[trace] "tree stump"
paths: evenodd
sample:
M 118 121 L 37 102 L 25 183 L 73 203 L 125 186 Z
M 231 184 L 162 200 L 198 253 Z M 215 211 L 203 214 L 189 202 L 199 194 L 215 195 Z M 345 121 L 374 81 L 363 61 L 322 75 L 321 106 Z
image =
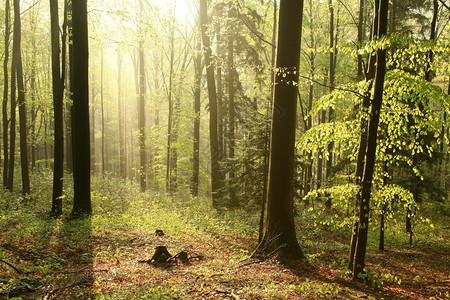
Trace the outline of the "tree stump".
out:
M 167 246 L 159 246 L 155 247 L 155 252 L 151 259 L 150 258 L 150 263 L 157 264 L 166 263 L 168 259 L 172 257 L 170 253 L 168 251 L 166 247 Z

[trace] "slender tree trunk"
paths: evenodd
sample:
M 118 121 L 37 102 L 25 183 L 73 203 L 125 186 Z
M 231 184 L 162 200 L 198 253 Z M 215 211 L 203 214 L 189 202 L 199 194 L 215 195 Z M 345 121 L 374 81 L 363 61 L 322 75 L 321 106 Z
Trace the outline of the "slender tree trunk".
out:
M 267 204 L 262 239 L 253 255 L 266 257 L 278 254 L 280 259 L 288 258 L 297 259 L 304 259 L 304 255 L 297 241 L 295 229 L 293 207 L 293 187 L 296 119 L 296 111 L 298 87 L 297 88 L 298 78 L 303 7 L 303 1 L 294 1 L 280 0 L 280 17 L 278 33 L 278 45 L 277 49 L 275 87 L 273 104 L 270 154 Z
M 65 14 L 68 19 L 67 23 L 68 39 L 68 70 L 69 68 L 68 77 L 68 87 L 69 91 L 67 96 L 69 100 L 66 104 L 66 108 L 68 112 L 66 118 L 66 157 L 67 167 L 68 171 L 73 172 L 73 151 L 74 153 L 72 138 L 73 134 L 73 105 L 72 107 L 73 99 L 73 47 L 72 24 L 72 18 L 68 18 L 68 15 L 72 10 L 72 0 L 65 0 Z
M 6 0 L 5 5 L 5 41 L 4 39 L 5 47 L 5 53 L 3 66 L 4 78 L 3 102 L 2 103 L 2 118 L 3 146 L 3 183 L 4 187 L 8 187 L 8 170 L 9 164 L 8 160 L 9 156 L 8 149 L 8 112 L 7 114 L 8 106 L 8 98 L 9 84 L 8 71 L 9 55 L 10 33 L 10 26 L 9 22 L 10 18 L 10 4 L 9 0 Z
M 22 194 L 28 198 L 31 192 L 30 184 L 29 171 L 28 149 L 27 136 L 28 135 L 27 128 L 27 117 L 25 97 L 25 93 L 21 48 L 21 31 L 20 8 L 20 0 L 14 0 L 14 44 L 13 48 L 17 53 L 17 62 L 16 66 L 17 84 L 18 95 L 19 117 L 20 143 L 21 170 L 22 184 Z
M 430 31 L 430 41 L 435 41 L 436 39 L 436 29 L 438 14 L 439 13 L 438 0 L 433 0 L 433 14 Z M 427 56 L 427 60 L 425 74 L 425 80 L 431 82 L 433 76 L 431 68 L 431 64 L 433 63 L 434 59 L 433 51 L 429 49 Z
M 210 137 L 211 171 L 211 181 L 213 205 L 216 209 L 219 205 L 218 200 L 218 191 L 221 185 L 220 181 L 222 177 L 218 162 L 220 158 L 219 151 L 217 127 L 218 122 L 217 111 L 217 97 L 214 76 L 214 64 L 212 58 L 212 53 L 209 36 L 207 34 L 207 26 L 208 22 L 207 9 L 207 0 L 200 0 L 200 20 L 202 36 L 203 46 L 205 54 L 205 61 L 207 76 L 207 81 L 209 101 L 210 119 L 209 123 Z
M 53 185 L 52 208 L 52 215 L 56 216 L 60 216 L 62 212 L 63 181 L 64 163 L 64 144 L 63 121 L 63 104 L 64 82 L 64 78 L 60 68 L 61 61 L 60 58 L 59 26 L 58 7 L 58 0 L 50 0 L 51 28 L 52 60 L 53 96 L 54 118 L 54 162 Z
M 264 169 L 264 175 L 263 192 L 261 204 L 261 211 L 259 223 L 259 229 L 258 244 L 262 241 L 264 230 L 264 222 L 266 215 L 267 192 L 268 182 L 269 157 L 270 155 L 270 129 L 268 120 L 269 120 L 271 111 L 270 109 L 272 104 L 269 97 L 269 101 L 267 101 L 267 114 L 265 142 Z M 272 66 L 271 75 L 271 96 L 273 96 L 275 83 L 276 53 L 276 47 L 275 47 L 277 35 L 278 13 L 277 0 L 274 0 L 273 3 L 274 7 L 273 8 L 272 48 L 271 55 L 271 68 Z
M 174 27 L 173 20 L 170 31 L 170 49 L 169 76 L 168 99 L 169 108 L 168 121 L 167 149 L 166 170 L 166 192 L 170 194 L 173 192 L 172 187 L 173 171 L 172 167 L 173 147 L 176 147 L 172 144 L 173 138 L 174 109 L 173 83 L 174 79 Z
M 359 0 L 359 7 L 358 28 L 358 49 L 360 49 L 364 40 L 364 19 L 365 1 L 367 0 Z M 363 62 L 362 55 L 358 53 L 357 60 L 358 63 L 357 76 L 360 81 L 363 77 Z
M 90 215 L 92 211 L 90 189 L 90 147 L 89 143 L 90 139 L 89 124 L 89 107 L 88 60 L 88 37 L 87 14 L 87 0 L 75 0 L 72 4 L 73 40 L 73 96 L 74 100 L 73 107 L 73 117 L 74 123 L 73 130 L 74 158 L 74 203 L 72 213 L 73 216 L 77 216 Z
M 104 95 L 103 91 L 104 79 L 104 62 L 103 47 L 101 50 L 101 81 L 100 85 L 101 85 L 100 89 L 101 107 L 101 119 L 102 137 L 101 141 L 102 169 L 102 174 L 105 174 L 106 169 L 105 158 L 105 126 L 104 105 Z
M 140 24 L 139 29 L 139 45 L 138 49 L 139 55 L 139 122 L 139 142 L 140 164 L 139 172 L 140 178 L 140 186 L 142 192 L 146 191 L 146 186 L 147 180 L 146 176 L 147 172 L 147 160 L 146 145 L 145 141 L 146 137 L 145 132 L 146 121 L 145 108 L 145 72 L 144 49 L 144 45 L 142 27 L 142 3 L 140 0 L 139 15 L 139 20 Z
M 359 224 L 357 241 L 355 251 L 355 259 L 353 269 L 353 278 L 357 279 L 359 274 L 364 272 L 369 220 L 371 191 L 376 156 L 377 138 L 377 132 L 381 107 L 383 98 L 383 88 L 386 69 L 386 49 L 379 49 L 377 52 L 376 70 L 374 88 L 375 86 L 374 94 L 371 106 L 367 145 L 366 159 L 364 169 L 364 174 L 362 180 L 361 200 L 359 214 Z M 387 30 L 388 0 L 380 0 L 379 9 L 378 36 L 381 37 L 386 35 Z
M 201 82 L 203 66 L 202 62 L 201 51 L 201 37 L 198 35 L 197 40 L 196 52 L 194 60 L 195 77 L 194 88 L 194 131 L 193 135 L 194 139 L 193 146 L 193 175 L 192 180 L 191 193 L 194 197 L 198 197 L 199 177 L 199 171 L 200 161 L 199 157 L 200 143 L 200 125 L 201 93 Z
M 123 118 L 124 110 L 122 95 L 122 84 L 123 86 L 122 79 L 122 53 L 120 47 L 117 52 L 118 79 L 118 97 L 119 129 L 119 169 L 120 177 L 124 179 L 126 178 L 126 155 L 125 151 L 124 122 Z
M 11 192 L 13 192 L 14 184 L 14 176 L 15 158 L 16 126 L 16 89 L 17 85 L 16 83 L 18 54 L 21 54 L 16 50 L 17 45 L 17 41 L 16 31 L 13 34 L 13 49 L 12 53 L 11 74 L 11 101 L 10 124 L 10 142 L 9 157 L 8 176 L 7 189 Z M 16 17 L 14 17 L 14 26 L 16 23 Z M 14 5 L 14 14 L 16 9 Z M 19 16 L 20 19 L 20 13 Z M 16 28 L 13 29 L 16 30 Z
M 329 55 L 329 91 L 330 95 L 334 90 L 335 84 L 335 63 L 336 59 L 337 49 L 335 42 L 337 38 L 335 31 L 334 5 L 332 0 L 329 0 L 328 4 L 330 17 L 329 18 L 329 48 L 330 46 Z M 330 142 L 327 147 L 328 152 L 328 156 L 326 164 L 326 180 L 330 180 L 329 179 L 331 173 L 332 163 L 334 143 Z M 330 106 L 328 114 L 328 119 L 329 123 L 332 123 L 334 119 L 334 109 Z M 325 206 L 327 209 L 331 209 L 331 196 L 326 194 Z
M 234 39 L 233 34 L 229 34 L 228 41 L 228 50 L 227 48 L 228 55 L 227 59 L 228 69 L 228 78 L 227 82 L 228 98 L 228 136 L 229 148 L 228 159 L 234 159 L 235 155 L 235 82 L 234 57 Z M 229 10 L 228 15 L 232 23 L 235 16 L 234 4 L 230 4 L 231 6 Z M 235 194 L 234 189 L 230 189 L 230 198 L 232 202 L 237 200 Z M 235 176 L 235 172 L 231 171 L 229 174 L 229 179 L 233 179 Z M 233 32 L 233 26 L 229 29 Z
M 364 163 L 366 155 L 368 132 L 368 119 L 370 103 L 370 91 L 372 88 L 373 79 L 375 75 L 375 68 L 376 56 L 372 53 L 369 57 L 368 67 L 365 74 L 366 80 L 370 82 L 369 86 L 366 91 L 362 100 L 361 107 L 361 114 L 362 112 L 360 127 L 361 134 L 359 142 L 359 145 L 356 162 L 355 179 L 357 185 L 362 186 L 362 179 L 364 171 Z M 353 271 L 357 236 L 359 229 L 359 217 L 358 206 L 361 201 L 361 188 L 356 195 L 355 203 L 354 220 L 352 235 L 350 245 L 349 262 L 348 269 Z M 378 16 L 379 0 L 375 0 L 375 4 L 374 11 L 371 37 L 372 41 L 378 34 Z

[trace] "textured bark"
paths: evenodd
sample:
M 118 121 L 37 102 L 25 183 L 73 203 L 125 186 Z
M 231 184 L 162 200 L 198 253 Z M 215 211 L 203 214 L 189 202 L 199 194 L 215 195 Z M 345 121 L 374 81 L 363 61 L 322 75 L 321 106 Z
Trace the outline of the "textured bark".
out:
M 72 213 L 73 216 L 79 216 L 90 215 L 92 211 L 90 189 L 90 145 L 89 116 L 89 102 L 88 65 L 88 37 L 87 14 L 87 0 L 78 0 L 72 2 L 73 41 L 73 97 L 74 101 L 73 106 L 73 138 L 74 154 L 74 203 Z
M 386 50 L 380 49 L 377 52 L 376 69 L 374 87 L 375 88 L 371 106 L 368 134 L 366 158 L 364 168 L 364 172 L 362 180 L 361 198 L 359 212 L 359 225 L 355 253 L 355 257 L 353 269 L 353 278 L 357 279 L 359 274 L 364 272 L 369 220 L 371 190 L 376 157 L 377 137 L 377 133 L 380 113 L 383 97 L 383 88 L 386 69 Z M 387 29 L 388 0 L 380 0 L 379 9 L 378 36 L 381 37 L 386 35 Z
M 207 11 L 207 0 L 200 0 L 200 18 L 202 38 L 204 51 L 207 76 L 207 86 L 209 99 L 210 121 L 209 119 L 210 141 L 211 169 L 211 182 L 213 206 L 216 208 L 219 206 L 217 193 L 221 185 L 220 181 L 222 177 L 218 162 L 220 158 L 219 151 L 217 127 L 218 122 L 217 109 L 217 97 L 214 76 L 214 64 L 212 58 L 212 52 L 210 44 L 210 39 L 207 33 L 207 26 L 208 22 Z
M 228 43 L 227 48 L 228 55 L 227 59 L 228 69 L 228 78 L 227 82 L 228 100 L 228 135 L 229 149 L 228 158 L 233 159 L 235 155 L 235 81 L 234 58 L 234 41 L 233 34 L 228 34 Z M 228 16 L 232 21 L 236 13 L 231 5 Z M 232 188 L 230 195 L 231 200 L 235 199 L 235 195 Z M 229 178 L 231 179 L 235 177 L 234 171 L 230 171 Z M 231 31 L 233 31 L 233 27 L 231 27 Z
M 304 255 L 296 237 L 293 208 L 293 187 L 295 140 L 298 72 L 299 66 L 303 6 L 303 1 L 294 1 L 280 0 L 280 17 L 278 33 L 278 45 L 277 49 L 275 86 L 273 102 L 270 157 L 269 168 L 267 205 L 262 238 L 253 255 L 265 257 L 276 255 L 281 259 L 304 259 Z

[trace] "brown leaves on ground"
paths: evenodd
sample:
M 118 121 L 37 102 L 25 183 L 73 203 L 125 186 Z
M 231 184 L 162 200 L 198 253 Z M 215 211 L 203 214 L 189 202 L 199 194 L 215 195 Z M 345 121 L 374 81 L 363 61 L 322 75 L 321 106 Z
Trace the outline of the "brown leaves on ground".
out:
M 37 266 L 26 276 L 42 283 L 37 291 L 24 295 L 30 298 L 53 299 L 86 299 L 104 296 L 127 299 L 151 294 L 157 299 L 331 299 L 430 299 L 448 299 L 449 285 L 449 267 L 448 254 L 444 250 L 407 248 L 367 254 L 368 267 L 376 272 L 385 281 L 374 287 L 367 284 L 353 282 L 339 263 L 348 254 L 343 251 L 332 250 L 322 253 L 312 263 L 292 263 L 288 266 L 279 264 L 275 258 L 267 261 L 253 261 L 246 259 L 257 244 L 255 240 L 234 235 L 186 234 L 174 238 L 168 233 L 163 236 L 138 232 L 113 232 L 99 237 L 94 233 L 78 246 L 65 249 L 61 245 L 53 247 L 51 242 L 47 249 L 38 253 L 32 249 L 32 245 L 3 243 L 1 247 L 12 263 Z M 138 263 L 152 257 L 155 247 L 165 245 L 170 253 L 191 252 L 189 264 L 176 260 L 163 268 L 150 264 Z M 5 263 L 0 268 L 0 277 L 19 278 Z M 39 260 L 53 267 L 48 270 L 39 269 Z M 402 282 L 389 281 L 385 274 L 395 275 Z

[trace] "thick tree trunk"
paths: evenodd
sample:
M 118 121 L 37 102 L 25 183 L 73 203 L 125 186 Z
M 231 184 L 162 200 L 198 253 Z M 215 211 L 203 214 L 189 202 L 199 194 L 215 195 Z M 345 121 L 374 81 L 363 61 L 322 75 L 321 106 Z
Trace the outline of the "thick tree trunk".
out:
M 203 46 L 205 54 L 205 61 L 207 76 L 207 82 L 209 101 L 210 118 L 209 122 L 210 138 L 211 171 L 211 181 L 213 205 L 216 209 L 219 205 L 218 200 L 218 191 L 221 185 L 220 181 L 222 177 L 219 167 L 219 161 L 220 157 L 218 141 L 217 124 L 218 124 L 217 107 L 217 97 L 214 76 L 214 64 L 212 58 L 212 52 L 210 44 L 210 39 L 207 33 L 207 26 L 208 22 L 207 11 L 207 0 L 200 0 L 200 20 L 202 36 Z
M 353 278 L 357 279 L 359 274 L 364 272 L 369 220 L 371 191 L 376 156 L 377 138 L 377 133 L 380 113 L 383 97 L 383 90 L 386 67 L 386 50 L 380 48 L 377 52 L 376 70 L 374 87 L 375 89 L 371 107 L 368 134 L 366 158 L 364 169 L 364 174 L 362 180 L 362 185 L 360 206 L 359 213 L 359 224 L 357 240 L 355 251 L 355 257 L 353 269 Z M 388 0 L 380 0 L 379 9 L 378 36 L 381 37 L 386 35 L 387 29 Z
M 52 60 L 52 71 L 54 118 L 54 162 L 52 208 L 51 212 L 54 216 L 58 216 L 62 214 L 63 179 L 64 165 L 64 144 L 63 121 L 63 106 L 64 78 L 60 69 L 61 60 L 60 59 L 59 27 L 58 6 L 58 0 L 50 0 L 51 28 Z
M 304 255 L 297 241 L 295 229 L 293 207 L 293 187 L 295 140 L 298 72 L 299 66 L 302 21 L 303 1 L 291 1 L 281 0 L 280 5 L 280 21 L 279 21 L 275 84 L 272 120 L 272 127 L 269 169 L 267 205 L 262 239 L 253 255 L 266 257 L 278 254 L 280 258 L 304 259 Z
M 73 41 L 73 96 L 74 100 L 73 107 L 73 123 L 74 165 L 74 203 L 72 213 L 73 216 L 77 216 L 90 215 L 92 211 L 90 189 L 90 147 L 89 143 L 90 139 L 89 124 L 89 107 L 88 60 L 88 37 L 87 14 L 87 0 L 78 0 L 72 2 Z

